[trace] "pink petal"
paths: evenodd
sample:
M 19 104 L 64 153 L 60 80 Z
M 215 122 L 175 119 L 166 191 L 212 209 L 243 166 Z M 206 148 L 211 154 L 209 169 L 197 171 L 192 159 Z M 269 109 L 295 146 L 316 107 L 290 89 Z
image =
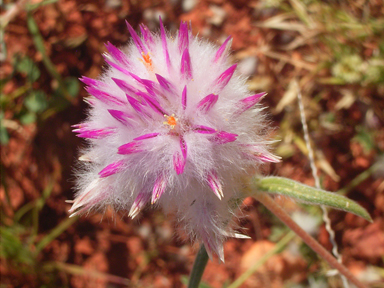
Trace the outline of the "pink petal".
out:
M 223 144 L 235 141 L 236 140 L 238 135 L 236 134 L 230 133 L 223 131 L 221 131 L 217 133 L 213 139 L 214 142 L 218 144 Z
M 78 79 L 86 85 L 89 86 L 99 87 L 102 86 L 106 86 L 104 82 L 94 79 L 83 76 L 81 76 L 83 77 Z
M 192 73 L 192 66 L 190 56 L 188 49 L 189 48 L 186 48 L 183 53 L 181 59 L 181 66 L 180 70 L 181 74 L 186 78 L 184 79 L 190 80 L 193 78 Z
M 183 110 L 185 110 L 187 105 L 187 87 L 186 84 L 182 92 L 182 104 Z
M 88 127 L 88 124 L 86 123 L 81 123 L 77 124 L 71 125 L 72 128 L 77 128 Z
M 143 79 L 142 79 L 135 74 L 130 72 L 126 70 L 124 71 L 127 71 L 123 73 L 127 73 L 127 75 L 131 76 L 131 77 L 141 84 L 143 83 Z
M 167 114 L 160 105 L 155 99 L 153 99 L 145 93 L 138 91 L 136 94 L 142 97 L 154 111 L 162 116 Z
M 78 133 L 77 137 L 83 138 L 96 139 L 100 139 L 105 137 L 115 132 L 116 131 L 112 128 L 98 129 L 94 129 L 80 128 L 82 129 L 77 129 L 73 130 L 73 132 Z
M 109 109 L 108 108 L 108 113 L 109 111 L 110 115 L 123 124 L 128 124 L 132 125 L 129 123 L 129 119 L 133 119 L 134 117 L 124 112 L 119 110 Z
M 250 96 L 241 100 L 237 103 L 236 108 L 237 109 L 236 114 L 239 115 L 241 114 L 252 107 L 260 101 L 267 93 L 263 92 L 261 93 L 259 93 L 252 96 Z
M 114 68 L 119 71 L 127 75 L 131 76 L 131 73 L 126 69 L 113 62 L 108 59 L 109 58 L 104 57 L 105 62 L 107 63 Z
M 142 53 L 147 54 L 147 50 L 145 46 L 142 42 L 140 38 L 130 24 L 126 20 L 126 24 L 134 42 L 139 52 Z
M 217 132 L 218 131 L 214 129 L 206 126 L 198 125 L 200 126 L 195 126 L 193 127 L 195 132 L 203 134 L 212 134 Z
M 180 53 L 189 47 L 189 34 L 188 27 L 187 23 L 182 21 L 180 25 L 180 27 L 178 35 L 178 46 Z
M 173 156 L 173 160 L 174 170 L 176 171 L 177 175 L 179 175 L 183 173 L 185 167 L 186 161 L 182 154 L 178 151 L 176 151 Z
M 228 83 L 233 75 L 234 72 L 237 66 L 237 64 L 235 64 L 230 67 L 219 76 L 214 82 L 213 86 L 218 87 L 219 89 L 218 93 L 221 92 Z
M 229 36 L 220 47 L 216 53 L 214 58 L 214 62 L 218 62 L 218 60 L 222 58 L 223 54 L 228 50 L 231 45 L 231 42 L 233 41 L 229 41 L 233 38 L 230 36 Z
M 96 105 L 96 101 L 93 101 L 96 99 L 93 97 L 84 97 L 83 100 L 85 102 L 89 105 L 94 106 Z
M 128 58 L 123 52 L 109 42 L 108 41 L 105 45 L 110 55 L 113 59 L 115 61 L 118 63 L 123 63 L 124 65 L 129 67 L 130 65 Z
M 125 81 L 120 79 L 114 78 L 113 77 L 111 78 L 124 93 L 133 94 L 137 92 L 138 90 L 129 84 Z
M 133 141 L 125 144 L 119 147 L 118 148 L 118 154 L 126 155 L 130 154 L 137 153 L 144 151 L 141 146 L 142 142 L 137 141 Z
M 164 192 L 167 185 L 167 182 L 164 176 L 160 176 L 156 179 L 155 184 L 153 189 L 151 203 L 152 205 L 156 203 Z
M 210 187 L 216 196 L 221 200 L 224 196 L 221 183 L 218 178 L 217 174 L 215 171 L 211 171 L 207 176 L 207 180 Z
M 151 95 L 153 99 L 158 99 L 158 94 L 160 93 L 160 89 L 161 89 L 159 84 L 150 80 L 146 79 L 142 79 L 142 83 L 149 94 Z
M 180 136 L 180 145 L 183 157 L 186 159 L 187 157 L 187 144 L 182 136 L 181 138 Z
M 143 108 L 142 110 L 142 103 L 136 99 L 132 97 L 127 94 L 126 95 L 127 99 L 129 103 L 133 108 L 136 112 L 142 112 Z
M 243 144 L 242 146 L 246 148 L 246 155 L 251 158 L 259 162 L 267 162 L 278 163 L 281 161 L 281 157 L 275 155 L 271 153 L 264 148 L 260 147 L 260 145 L 254 144 Z
M 268 162 L 277 163 L 281 162 L 281 157 L 274 155 L 271 153 L 266 152 L 262 153 L 263 154 L 256 156 L 263 162 Z
M 141 191 L 136 198 L 129 212 L 128 217 L 135 218 L 144 207 L 149 201 L 151 197 L 151 194 L 147 192 Z
M 187 146 L 185 141 L 181 136 L 180 138 L 180 142 L 181 154 L 180 151 L 176 151 L 173 156 L 173 159 L 174 169 L 178 175 L 182 174 L 184 170 L 186 164 L 187 150 Z
M 119 172 L 124 168 L 124 163 L 126 163 L 122 160 L 111 163 L 99 172 L 100 178 L 102 178 L 110 176 Z
M 100 185 L 100 178 L 97 178 L 91 182 L 84 190 L 84 192 L 79 195 L 75 200 L 72 206 L 69 211 L 72 215 L 71 216 L 73 215 L 75 211 L 84 206 L 88 204 L 92 199 L 92 197 L 95 197 L 95 194 L 93 193 L 94 189 Z M 97 199 L 93 199 L 96 203 Z M 89 207 L 89 206 L 90 205 L 86 206 Z M 80 209 L 83 210 L 85 209 Z
M 107 104 L 112 103 L 121 105 L 121 104 L 125 105 L 126 103 L 118 98 L 106 92 L 100 90 L 94 87 L 90 86 L 89 86 L 84 89 L 88 92 L 88 93 L 96 98 L 101 101 Z
M 224 263 L 224 255 L 223 246 L 215 243 L 214 239 L 210 238 L 213 236 L 203 237 L 206 235 L 201 235 L 206 251 L 210 259 L 213 260 L 213 253 L 214 253 L 219 257 L 220 261 Z
M 152 35 L 150 31 L 147 26 L 143 25 L 145 24 L 140 24 L 140 29 L 142 36 L 144 40 L 148 46 L 153 46 L 154 44 L 154 40 Z
M 153 138 L 158 136 L 159 135 L 161 134 L 159 133 L 148 133 L 150 134 L 145 134 L 133 139 L 133 140 L 138 141 L 136 140 L 141 140 Z
M 218 99 L 218 95 L 214 94 L 209 94 L 200 101 L 197 105 L 197 109 L 201 111 L 201 112 L 208 113 L 209 111 L 214 105 L 217 101 Z
M 153 118 L 150 116 L 152 116 L 147 110 L 145 107 L 141 102 L 136 99 L 132 97 L 127 94 L 126 95 L 127 99 L 129 103 L 132 107 L 138 114 L 138 115 L 142 117 L 146 117 Z
M 167 44 L 167 38 L 164 27 L 161 17 L 159 15 L 160 29 L 161 37 L 162 47 L 164 52 L 165 60 L 166 58 L 166 63 L 168 71 L 169 71 L 171 66 L 169 54 Z
M 155 74 L 156 78 L 157 78 L 158 82 L 163 89 L 172 94 L 175 94 L 175 89 L 173 85 L 166 79 L 160 75 L 159 74 Z

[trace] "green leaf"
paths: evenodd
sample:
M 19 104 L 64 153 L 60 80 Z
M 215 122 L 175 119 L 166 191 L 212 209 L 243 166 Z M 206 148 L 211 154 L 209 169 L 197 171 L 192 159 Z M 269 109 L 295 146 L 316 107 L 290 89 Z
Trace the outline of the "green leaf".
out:
M 36 245 L 34 253 L 37 255 L 50 243 L 56 238 L 60 235 L 69 227 L 75 222 L 78 220 L 78 217 L 74 217 L 70 218 L 67 218 L 67 219 L 63 221 L 53 229 L 43 238 Z
M 21 116 L 20 115 L 20 120 L 22 124 L 26 124 L 24 125 L 30 124 L 36 121 L 36 114 L 32 112 L 30 112 L 25 114 Z
M 0 128 L 0 142 L 3 146 L 4 145 L 8 144 L 9 140 L 9 135 L 5 127 L 1 125 Z
M 79 81 L 77 78 L 73 77 L 68 77 L 64 79 L 64 82 L 66 86 L 68 92 L 70 96 L 71 96 L 74 98 L 78 95 L 79 89 L 80 88 Z
M 358 127 L 357 129 L 358 133 L 353 137 L 352 141 L 358 142 L 363 148 L 365 153 L 367 153 L 367 154 L 375 148 L 375 142 L 373 137 L 371 133 L 362 127 Z
M 5 145 L 9 142 L 9 135 L 7 130 L 4 126 L 2 122 L 4 118 L 4 112 L 2 111 L 0 111 L 0 144 Z
M 34 261 L 34 258 L 29 247 L 24 244 L 21 240 L 22 236 L 26 232 L 24 228 L 18 225 L 7 227 L 0 227 L 0 256 L 19 264 L 24 263 L 22 264 L 32 265 Z
M 47 98 L 45 92 L 40 90 L 35 90 L 30 93 L 26 98 L 24 103 L 27 109 L 31 112 L 39 113 L 40 112 L 44 111 L 48 106 Z
M 19 72 L 27 75 L 29 81 L 30 80 L 32 82 L 36 81 L 40 76 L 40 71 L 36 65 L 31 58 L 30 58 L 26 56 L 20 60 L 16 62 L 16 70 Z
M 261 179 L 257 179 L 253 181 L 253 188 L 263 192 L 266 192 L 274 194 L 278 194 L 294 198 L 307 204 L 323 205 L 342 210 L 355 214 L 371 222 L 372 220 L 368 212 L 361 206 L 355 202 L 343 196 L 323 190 L 308 186 L 303 184 L 286 178 L 278 177 L 266 177 Z

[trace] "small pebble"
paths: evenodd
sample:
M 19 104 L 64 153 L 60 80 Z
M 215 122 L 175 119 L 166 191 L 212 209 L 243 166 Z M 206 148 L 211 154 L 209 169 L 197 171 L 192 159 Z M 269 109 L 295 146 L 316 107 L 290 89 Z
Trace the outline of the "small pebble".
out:
M 182 3 L 182 8 L 183 12 L 188 12 L 192 10 L 196 5 L 199 2 L 196 0 L 183 0 Z

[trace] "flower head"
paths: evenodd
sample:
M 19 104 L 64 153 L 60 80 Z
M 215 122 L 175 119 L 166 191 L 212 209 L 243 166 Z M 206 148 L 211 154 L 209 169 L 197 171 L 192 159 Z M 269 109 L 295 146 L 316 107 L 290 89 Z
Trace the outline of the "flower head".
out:
M 98 80 L 85 77 L 81 79 L 87 86 L 86 90 L 91 95 L 87 100 L 90 106 L 88 119 L 83 123 L 74 126 L 78 137 L 86 138 L 90 144 L 81 158 L 83 167 L 78 178 L 79 190 L 70 212 L 76 214 L 108 205 L 128 211 L 131 218 L 135 218 L 146 205 L 159 205 L 167 212 L 175 213 L 191 236 L 203 241 L 209 254 L 216 253 L 223 260 L 222 244 L 225 237 L 234 236 L 230 224 L 233 198 L 239 197 L 239 177 L 264 162 L 278 162 L 279 158 L 270 153 L 264 136 L 266 128 L 262 107 L 258 104 L 265 93 L 250 95 L 245 85 L 245 79 L 236 74 L 236 65 L 231 65 L 227 56 L 231 42 L 230 37 L 219 47 L 193 36 L 187 23 L 181 23 L 178 33 L 174 37 L 167 34 L 160 19 L 160 33 L 151 33 L 144 24 L 140 26 L 141 38 L 127 22 L 132 41 L 120 50 L 110 43 L 106 44 L 108 51 L 104 58 L 109 66 Z

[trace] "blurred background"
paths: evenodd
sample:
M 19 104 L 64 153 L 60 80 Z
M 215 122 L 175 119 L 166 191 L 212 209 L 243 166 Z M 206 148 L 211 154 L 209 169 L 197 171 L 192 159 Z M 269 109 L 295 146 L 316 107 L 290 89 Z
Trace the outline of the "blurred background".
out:
M 139 220 L 130 221 L 125 215 L 111 212 L 68 218 L 69 200 L 73 199 L 73 167 L 83 142 L 71 132 L 71 126 L 84 119 L 86 104 L 81 100 L 88 95 L 78 80 L 82 75 L 96 79 L 105 64 L 102 57 L 107 40 L 119 47 L 130 39 L 125 19 L 136 29 L 141 22 L 157 32 L 159 15 L 168 30 L 175 33 L 180 21 L 191 21 L 194 33 L 220 45 L 230 34 L 233 38 L 233 61 L 238 63 L 239 70 L 249 77 L 248 86 L 251 91 L 269 93 L 263 102 L 270 114 L 271 125 L 275 128 L 274 138 L 280 140 L 275 146 L 275 153 L 283 157 L 282 163 L 265 167 L 263 173 L 287 177 L 314 186 L 303 135 L 297 100 L 296 80 L 301 90 L 320 179 L 324 189 L 345 195 L 355 200 L 368 210 L 374 221 L 370 223 L 354 215 L 332 210 L 328 212 L 344 263 L 356 276 L 371 287 L 384 287 L 384 21 L 384 2 L 380 0 L 319 1 L 313 0 L 154 0 L 87 0 L 54 0 L 10 1 L 4 0 L 0 17 L 1 107 L 0 117 L 1 167 L 0 287 L 184 287 L 198 247 L 178 235 L 173 219 L 150 209 L 145 210 Z M 253 199 L 245 199 L 239 223 L 251 240 L 229 239 L 225 245 L 226 264 L 209 261 L 201 287 L 227 287 L 252 265 L 259 265 L 258 269 L 241 287 L 342 287 L 340 279 L 327 273 L 331 269 L 296 237 L 286 245 L 280 241 L 290 231 Z M 332 246 L 322 220 L 321 208 L 297 204 L 286 198 L 276 197 L 277 201 L 310 233 L 330 251 Z M 262 258 L 271 248 L 276 250 L 275 255 Z

